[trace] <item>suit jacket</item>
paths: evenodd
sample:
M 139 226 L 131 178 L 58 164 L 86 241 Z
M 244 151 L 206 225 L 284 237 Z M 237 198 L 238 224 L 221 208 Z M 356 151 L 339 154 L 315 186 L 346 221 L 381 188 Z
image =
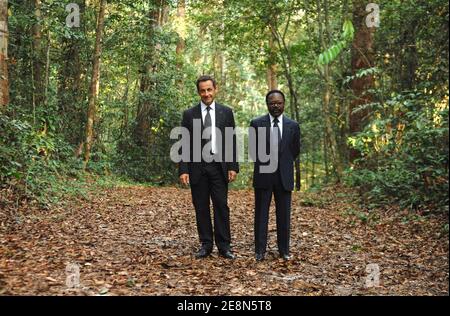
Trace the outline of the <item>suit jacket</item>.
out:
M 280 172 L 282 185 L 286 191 L 292 191 L 294 187 L 294 162 L 300 151 L 300 128 L 298 123 L 283 115 L 282 139 L 279 150 L 279 165 L 278 167 Z M 252 152 L 257 154 L 253 159 L 255 160 L 253 178 L 253 184 L 254 188 L 268 189 L 271 185 L 272 175 L 271 173 L 260 173 L 260 165 L 269 165 L 269 162 L 265 163 L 261 162 L 258 156 L 259 148 L 261 144 L 256 132 L 255 139 L 250 139 L 250 144 L 256 144 L 256 148 Z M 259 127 L 266 127 L 266 154 L 270 154 L 270 131 L 271 127 L 269 113 L 252 120 L 250 126 L 256 129 Z
M 225 181 L 228 182 L 228 171 L 233 170 L 239 173 L 239 165 L 237 161 L 236 144 L 236 138 L 234 134 L 233 139 L 233 158 L 231 162 L 226 162 L 224 148 L 225 150 L 225 128 L 230 127 L 235 128 L 234 116 L 231 108 L 227 107 L 216 102 L 215 105 L 215 127 L 221 131 L 222 140 L 221 142 L 222 146 L 218 146 L 219 155 L 222 157 L 221 165 Z M 201 112 L 201 105 L 199 102 L 197 105 L 184 111 L 181 125 L 189 130 L 190 138 L 190 162 L 182 161 L 179 164 L 179 175 L 186 173 L 189 173 L 190 183 L 195 185 L 200 179 L 202 172 L 202 162 L 193 162 L 193 136 L 193 125 L 194 119 L 199 119 L 201 123 L 201 131 L 203 131 L 203 124 Z

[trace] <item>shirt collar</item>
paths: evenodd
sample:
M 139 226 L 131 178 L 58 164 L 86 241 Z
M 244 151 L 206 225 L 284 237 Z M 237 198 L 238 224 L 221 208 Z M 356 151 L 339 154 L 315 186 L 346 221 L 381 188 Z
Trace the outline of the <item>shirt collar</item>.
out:
M 279 115 L 277 118 L 279 123 L 282 123 L 283 119 L 283 114 Z M 269 113 L 270 121 L 270 122 L 272 125 L 275 118 L 276 117 L 274 117 Z
M 201 102 L 201 110 L 204 111 L 205 111 L 207 107 L 201 100 L 200 104 Z M 211 110 L 215 110 L 215 101 L 213 101 L 210 106 Z

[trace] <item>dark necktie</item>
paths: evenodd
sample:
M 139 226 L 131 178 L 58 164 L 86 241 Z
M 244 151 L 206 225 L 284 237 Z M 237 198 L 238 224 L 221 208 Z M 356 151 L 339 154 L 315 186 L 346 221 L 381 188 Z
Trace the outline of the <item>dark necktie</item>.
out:
M 209 127 L 210 129 L 212 126 L 211 116 L 210 113 L 211 107 L 209 106 L 206 107 L 207 113 L 205 117 L 204 123 L 204 127 L 205 129 Z M 211 141 L 212 135 L 212 130 L 210 130 L 209 134 L 208 132 L 208 137 L 207 141 Z
M 279 147 L 281 143 L 281 133 L 278 125 L 279 121 L 278 118 L 274 118 L 273 123 L 274 123 L 273 126 L 271 136 L 272 139 L 271 142 L 273 145 L 278 147 L 278 151 L 279 153 L 280 149 Z
M 209 128 L 209 132 L 206 134 L 207 138 L 206 139 L 202 139 L 203 143 L 203 147 L 202 145 L 203 148 L 207 143 L 212 141 L 212 124 L 211 115 L 210 113 L 211 107 L 209 106 L 206 107 L 207 113 L 204 120 L 204 129 L 205 129 Z M 211 152 L 212 154 L 212 149 Z
M 212 107 L 208 106 L 206 107 L 207 113 L 205 117 L 204 126 L 205 128 L 213 126 L 212 125 L 210 112 L 211 108 Z

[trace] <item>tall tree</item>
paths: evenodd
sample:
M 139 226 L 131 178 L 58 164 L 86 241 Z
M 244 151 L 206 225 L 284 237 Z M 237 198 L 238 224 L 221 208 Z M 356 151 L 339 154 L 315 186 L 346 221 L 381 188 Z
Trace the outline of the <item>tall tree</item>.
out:
M 8 0 L 0 0 L 0 111 L 6 107 L 9 102 L 9 92 L 8 69 L 7 61 L 8 59 L 7 51 L 8 45 L 8 15 L 7 11 L 8 9 Z
M 148 22 L 146 38 L 146 48 L 140 71 L 140 85 L 139 89 L 140 95 L 138 105 L 136 120 L 136 125 L 134 133 L 134 138 L 136 143 L 141 146 L 148 147 L 151 142 L 151 119 L 154 114 L 154 103 L 151 92 L 156 89 L 157 82 L 155 80 L 153 75 L 158 71 L 158 49 L 162 45 L 158 43 L 156 38 L 157 30 L 162 27 L 165 22 L 165 18 L 167 2 L 162 0 L 152 0 L 150 8 L 148 12 Z
M 267 79 L 268 89 L 271 90 L 278 89 L 277 73 L 276 56 L 274 41 L 274 38 L 271 32 L 269 35 L 269 54 L 267 70 Z
M 32 28 L 33 62 L 33 106 L 34 108 L 43 106 L 45 99 L 45 51 L 44 46 L 42 42 L 42 23 L 43 21 L 41 9 L 41 0 L 33 0 L 35 21 Z
M 156 70 L 155 55 L 154 37 L 155 31 L 158 21 L 159 11 L 152 7 L 148 13 L 147 40 L 147 48 L 144 55 L 143 63 L 140 70 L 140 79 L 139 90 L 140 94 L 138 103 L 135 132 L 135 142 L 139 145 L 145 146 L 149 144 L 150 136 L 150 118 L 152 107 L 152 103 L 150 99 L 149 92 L 153 84 L 154 84 L 151 79 L 151 73 Z
M 177 13 L 175 22 L 177 30 L 178 35 L 178 39 L 176 48 L 177 62 L 177 68 L 180 72 L 182 70 L 184 63 L 184 55 L 186 47 L 185 36 L 186 38 L 186 4 L 185 0 L 178 0 L 177 7 Z M 183 76 L 179 76 L 177 80 L 178 88 L 183 89 L 184 84 L 183 80 Z
M 213 56 L 212 55 L 213 61 L 213 70 L 215 78 L 220 82 L 221 88 L 224 91 L 226 91 L 225 68 L 225 62 L 226 62 L 224 54 L 224 25 L 225 24 L 221 23 L 220 28 L 220 32 L 219 36 L 215 40 L 215 50 Z
M 186 28 L 185 15 L 186 9 L 186 5 L 185 0 L 178 0 L 177 7 L 177 18 L 176 22 L 178 30 L 178 40 L 176 48 L 176 52 L 178 56 L 182 56 L 185 49 L 186 43 L 185 44 Z
M 96 39 L 94 51 L 94 55 L 92 67 L 92 73 L 90 86 L 88 100 L 88 108 L 86 130 L 85 148 L 84 159 L 84 167 L 85 169 L 89 161 L 93 141 L 94 133 L 94 123 L 96 111 L 96 104 L 99 90 L 100 70 L 100 62 L 102 47 L 103 33 L 105 13 L 107 2 L 106 0 L 101 0 L 100 5 L 97 21 L 96 34 Z
M 334 124 L 331 111 L 331 100 L 333 93 L 333 87 L 330 64 L 325 64 L 322 71 L 319 70 L 322 78 L 323 78 L 325 86 L 323 90 L 322 105 L 322 112 L 325 124 L 324 128 L 325 140 L 325 150 L 324 155 L 328 156 L 328 149 L 330 150 L 331 158 L 335 171 L 336 180 L 339 182 L 343 172 L 343 167 L 341 158 L 339 152 L 336 138 L 336 134 L 334 130 Z M 329 7 L 328 0 L 322 0 L 324 1 L 317 0 L 316 3 L 318 12 L 317 12 L 319 27 L 319 40 L 322 50 L 330 46 L 331 40 L 331 33 L 329 19 Z
M 291 24 L 291 20 L 294 10 L 298 4 L 295 0 L 289 6 L 285 23 L 283 27 L 280 26 L 278 21 L 280 18 L 277 13 L 276 3 L 270 0 L 270 10 L 276 14 L 270 18 L 268 25 L 273 37 L 277 43 L 279 48 L 283 71 L 286 80 L 288 85 L 290 98 L 290 107 L 291 113 L 296 121 L 300 123 L 300 107 L 298 101 L 297 87 L 296 86 L 293 75 L 293 61 L 291 49 L 287 43 L 286 36 L 289 28 Z M 300 165 L 299 158 L 297 158 L 294 163 L 295 169 L 296 189 L 300 190 L 301 181 L 300 176 Z
M 368 27 L 366 23 L 366 17 L 368 13 L 366 9 L 367 2 L 362 0 L 355 0 L 353 3 L 353 24 L 355 28 L 355 36 L 352 44 L 351 53 L 351 57 L 352 75 L 354 76 L 362 70 L 374 67 L 374 27 Z M 364 126 L 369 113 L 368 109 L 362 106 L 372 102 L 373 97 L 369 91 L 374 85 L 374 78 L 371 74 L 354 78 L 351 82 L 351 88 L 355 97 L 350 104 L 349 115 L 349 131 L 351 135 L 361 132 Z M 351 149 L 349 155 L 350 162 L 354 162 L 354 160 L 360 157 L 360 153 L 355 149 Z
M 69 143 L 75 145 L 83 142 L 84 130 L 84 120 L 85 114 L 81 108 L 83 101 L 86 97 L 86 86 L 81 78 L 86 77 L 87 67 L 86 63 L 82 57 L 82 51 L 84 36 L 81 26 L 70 30 L 71 37 L 64 36 L 61 48 L 61 64 L 58 74 L 58 104 L 59 112 L 62 117 L 60 127 Z M 85 0 L 73 0 L 80 8 L 80 20 L 84 21 L 85 6 L 84 4 Z M 83 23 L 83 28 L 85 28 L 86 23 Z

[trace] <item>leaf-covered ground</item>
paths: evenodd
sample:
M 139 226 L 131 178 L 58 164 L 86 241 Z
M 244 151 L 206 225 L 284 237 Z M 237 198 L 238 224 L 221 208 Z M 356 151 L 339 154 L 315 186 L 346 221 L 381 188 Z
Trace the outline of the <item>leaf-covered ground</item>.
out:
M 291 249 L 293 260 L 285 262 L 277 258 L 275 222 L 273 208 L 270 217 L 268 260 L 256 263 L 253 252 L 253 191 L 231 191 L 229 196 L 233 246 L 237 259 L 232 261 L 218 257 L 216 248 L 212 257 L 198 260 L 192 256 L 198 246 L 195 218 L 189 190 L 176 188 L 125 187 L 106 190 L 91 197 L 89 201 L 70 202 L 65 208 L 44 211 L 29 207 L 13 211 L 3 208 L 0 220 L 0 295 L 279 295 L 449 295 L 449 259 L 448 214 L 423 216 L 398 210 L 363 212 L 351 200 L 351 195 L 330 189 L 317 195 L 294 192 L 292 215 Z M 77 264 L 80 270 L 80 286 L 73 288 L 67 287 L 67 264 Z M 378 267 L 380 272 L 378 287 L 376 272 Z

